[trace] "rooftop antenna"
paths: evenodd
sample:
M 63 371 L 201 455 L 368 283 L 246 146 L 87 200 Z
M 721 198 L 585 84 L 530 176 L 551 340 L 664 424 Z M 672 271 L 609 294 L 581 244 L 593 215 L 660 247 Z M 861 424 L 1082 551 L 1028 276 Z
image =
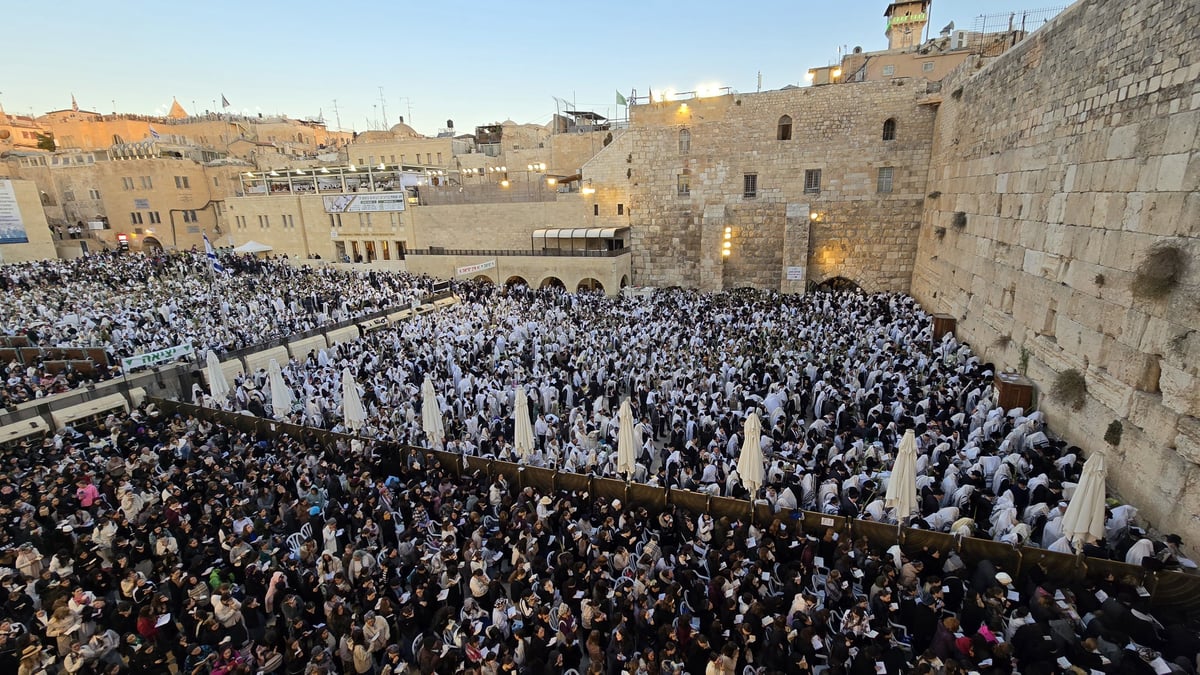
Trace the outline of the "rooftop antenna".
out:
M 383 120 L 382 121 L 382 128 L 388 128 L 386 108 L 386 101 L 384 97 L 383 88 L 384 87 L 380 86 L 378 88 L 380 95 L 380 103 Z
M 762 74 L 760 69 L 757 74 L 757 91 L 761 93 L 762 87 Z
M 337 100 L 333 98 L 332 104 L 333 102 L 333 111 L 334 109 L 336 123 L 339 131 L 341 131 L 340 116 L 339 111 L 337 105 Z

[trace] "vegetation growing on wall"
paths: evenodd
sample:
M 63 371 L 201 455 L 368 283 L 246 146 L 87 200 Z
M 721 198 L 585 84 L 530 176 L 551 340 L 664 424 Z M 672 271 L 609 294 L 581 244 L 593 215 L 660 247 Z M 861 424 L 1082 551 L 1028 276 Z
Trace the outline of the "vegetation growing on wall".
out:
M 1131 290 L 1136 297 L 1155 300 L 1164 298 L 1179 285 L 1186 270 L 1186 257 L 1183 250 L 1176 246 L 1168 244 L 1163 244 L 1152 249 L 1138 267 L 1131 285 Z
M 1087 384 L 1083 374 L 1078 369 L 1068 369 L 1058 374 L 1053 385 L 1051 392 L 1054 397 L 1075 410 L 1081 410 L 1086 402 Z

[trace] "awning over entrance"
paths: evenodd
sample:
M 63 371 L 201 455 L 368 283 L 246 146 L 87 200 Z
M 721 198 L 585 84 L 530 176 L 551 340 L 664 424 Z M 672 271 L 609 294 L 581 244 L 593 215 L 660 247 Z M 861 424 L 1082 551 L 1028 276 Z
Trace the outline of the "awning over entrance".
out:
M 533 232 L 533 239 L 610 239 L 627 232 L 631 228 L 625 227 L 618 228 L 546 228 L 538 229 Z

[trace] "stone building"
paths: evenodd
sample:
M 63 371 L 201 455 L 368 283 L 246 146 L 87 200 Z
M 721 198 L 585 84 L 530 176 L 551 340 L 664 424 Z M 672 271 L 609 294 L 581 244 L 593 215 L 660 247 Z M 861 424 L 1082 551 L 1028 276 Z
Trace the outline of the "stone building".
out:
M 801 292 L 809 281 L 820 283 L 841 276 L 869 290 L 908 290 L 922 212 L 935 112 L 925 101 L 929 86 L 925 80 L 897 80 L 832 87 L 792 88 L 774 91 L 631 105 L 630 127 L 583 166 L 583 181 L 594 190 L 594 225 L 631 227 L 635 284 L 663 286 L 681 285 L 714 290 L 746 286 Z

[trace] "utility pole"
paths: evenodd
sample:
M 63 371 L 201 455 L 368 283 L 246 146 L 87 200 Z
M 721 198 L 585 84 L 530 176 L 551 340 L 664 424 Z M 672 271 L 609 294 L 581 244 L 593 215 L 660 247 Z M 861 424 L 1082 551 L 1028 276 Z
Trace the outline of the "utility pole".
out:
M 335 120 L 339 131 L 341 130 L 340 117 L 337 105 L 337 100 L 333 98 L 333 107 L 335 115 Z
M 384 97 L 383 88 L 384 87 L 380 86 L 378 88 L 380 95 L 380 105 L 383 119 L 382 122 L 383 129 L 387 130 L 388 126 L 386 108 L 386 101 Z

